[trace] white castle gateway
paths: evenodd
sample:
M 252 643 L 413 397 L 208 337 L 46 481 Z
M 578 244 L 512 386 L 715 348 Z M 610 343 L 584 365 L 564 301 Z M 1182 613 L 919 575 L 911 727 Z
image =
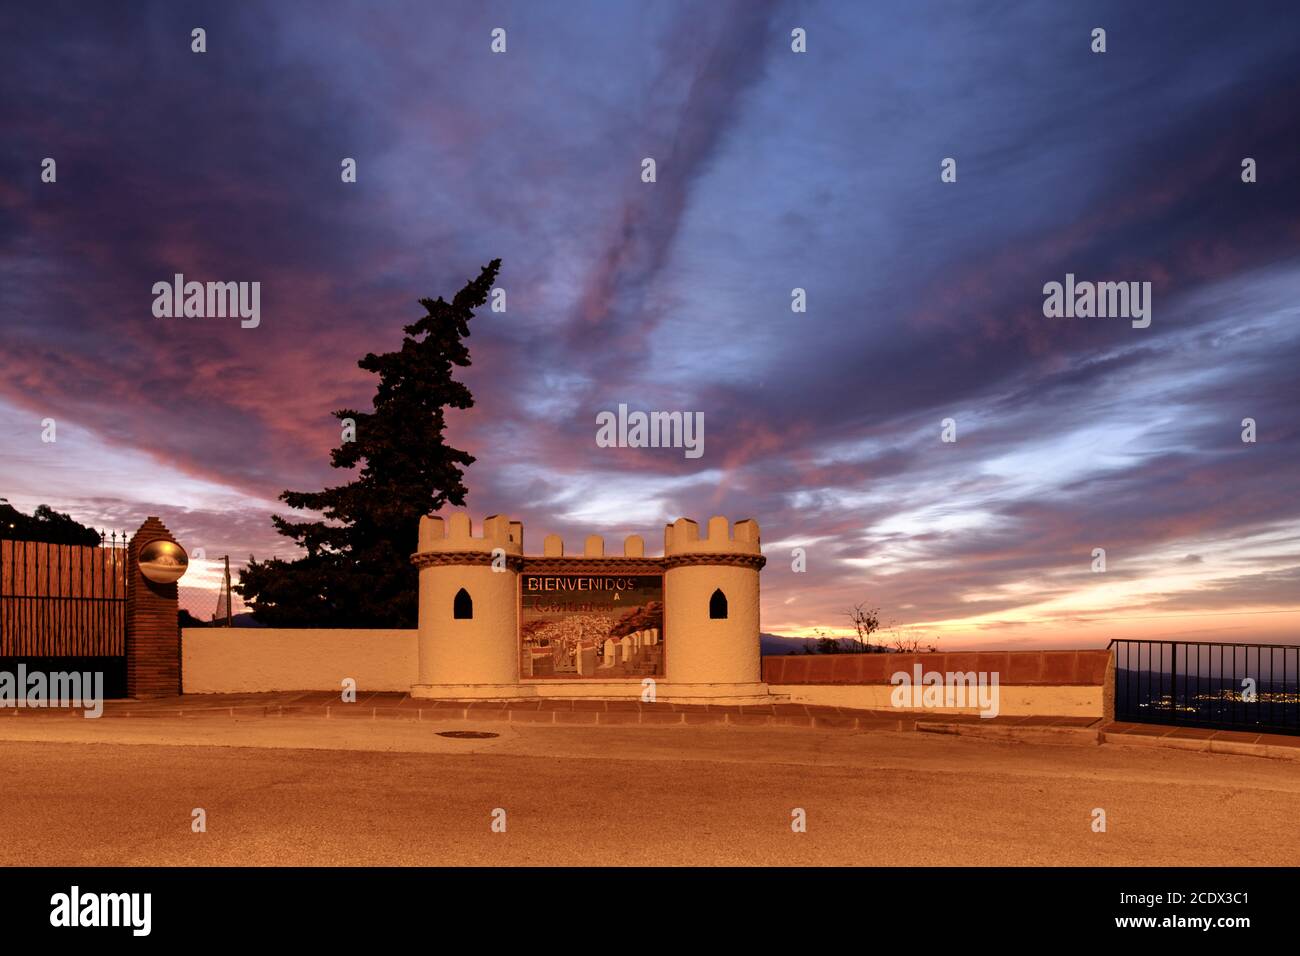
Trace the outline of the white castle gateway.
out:
M 663 557 L 647 557 L 641 536 L 628 536 L 621 555 L 606 555 L 602 538 L 589 535 L 581 556 L 566 556 L 559 536 L 547 536 L 540 557 L 523 555 L 523 524 L 498 515 L 484 519 L 481 536 L 474 536 L 469 515 L 455 512 L 447 518 L 426 515 L 420 521 L 418 550 L 411 559 L 419 569 L 418 677 L 410 692 L 417 698 L 500 699 L 531 697 L 642 699 L 652 691 L 656 700 L 731 703 L 768 700 L 767 686 L 762 682 L 759 631 L 759 571 L 764 565 L 757 522 L 711 517 L 704 537 L 695 521 L 683 517 L 665 527 Z

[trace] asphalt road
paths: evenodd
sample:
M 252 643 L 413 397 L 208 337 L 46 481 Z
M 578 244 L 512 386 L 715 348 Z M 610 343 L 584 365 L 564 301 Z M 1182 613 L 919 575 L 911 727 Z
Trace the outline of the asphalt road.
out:
M 21 720 L 0 724 L 0 865 L 457 865 L 684 864 L 1015 865 L 1293 865 L 1300 856 L 1300 763 L 1184 752 L 995 742 L 932 735 L 731 728 L 577 728 L 482 725 L 503 736 L 483 742 L 437 738 L 431 724 L 337 720 Z M 191 832 L 192 809 L 206 810 L 207 833 Z M 793 809 L 806 811 L 807 833 L 791 832 Z M 1094 807 L 1106 810 L 1106 833 L 1093 832 Z M 506 833 L 491 831 L 495 808 L 505 809 Z

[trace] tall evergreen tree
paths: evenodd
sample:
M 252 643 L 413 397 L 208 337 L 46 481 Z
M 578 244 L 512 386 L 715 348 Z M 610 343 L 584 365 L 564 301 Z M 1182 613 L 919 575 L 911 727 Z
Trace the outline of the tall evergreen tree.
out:
M 235 588 L 251 607 L 257 620 L 271 626 L 326 627 L 415 627 L 417 618 L 417 574 L 409 559 L 417 544 L 419 518 L 448 504 L 463 506 L 467 489 L 462 481 L 463 471 L 476 458 L 444 442 L 445 410 L 473 407 L 471 391 L 453 378 L 453 368 L 471 365 L 466 340 L 474 310 L 485 303 L 501 264 L 496 258 L 448 302 L 440 298 L 419 300 L 428 314 L 406 328 L 400 351 L 362 357 L 358 367 L 379 376 L 372 413 L 343 408 L 333 413 L 337 419 L 355 421 L 355 440 L 342 442 L 330 455 L 334 468 L 361 468 L 352 482 L 317 492 L 284 492 L 280 496 L 291 508 L 319 512 L 325 520 L 294 521 L 273 515 L 276 531 L 296 541 L 307 553 L 297 560 L 250 561 Z

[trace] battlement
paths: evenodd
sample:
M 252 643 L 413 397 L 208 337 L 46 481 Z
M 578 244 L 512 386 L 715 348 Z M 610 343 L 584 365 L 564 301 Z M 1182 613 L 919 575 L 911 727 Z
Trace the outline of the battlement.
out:
M 498 547 L 508 554 L 523 555 L 523 522 L 509 520 L 507 516 L 495 515 L 484 518 L 481 535 L 474 536 L 470 516 L 464 512 L 453 512 L 446 519 L 438 515 L 426 515 L 421 517 L 419 526 L 418 553 L 461 552 L 490 552 Z
M 759 526 L 755 520 L 747 519 L 736 522 L 733 535 L 727 517 L 714 516 L 709 519 L 705 535 L 701 537 L 699 525 L 693 519 L 681 518 L 665 526 L 664 557 L 691 554 L 761 554 Z
M 613 557 L 606 554 L 604 540 L 600 535 L 587 535 L 580 557 L 589 558 Z M 560 535 L 551 534 L 546 536 L 543 542 L 543 557 L 556 558 L 565 557 L 564 542 Z M 634 534 L 626 537 L 623 545 L 622 556 L 632 558 L 644 558 L 644 539 L 639 535 Z
M 445 518 L 438 515 L 425 515 L 420 520 L 418 553 L 487 552 L 499 547 L 511 556 L 523 556 L 523 524 L 495 514 L 484 519 L 481 536 L 474 536 L 470 516 L 464 512 L 453 512 Z M 701 536 L 699 525 L 692 519 L 680 518 L 665 527 L 664 558 L 682 555 L 725 554 L 761 554 L 758 522 L 751 519 L 736 522 L 733 529 L 726 517 L 714 516 L 709 519 L 705 535 Z M 581 551 L 567 556 L 572 559 L 611 559 L 615 561 L 624 558 L 659 561 L 663 558 L 646 558 L 644 539 L 637 533 L 624 538 L 621 555 L 606 554 L 604 537 L 593 535 L 586 536 Z M 565 545 L 561 535 L 551 534 L 544 538 L 541 558 L 566 558 Z

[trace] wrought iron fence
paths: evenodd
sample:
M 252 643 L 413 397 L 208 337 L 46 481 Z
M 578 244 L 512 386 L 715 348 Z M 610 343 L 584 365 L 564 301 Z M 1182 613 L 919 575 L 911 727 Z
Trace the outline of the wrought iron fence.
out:
M 1291 645 L 1169 641 L 1115 640 L 1109 644 L 1115 656 L 1115 714 L 1117 720 L 1279 733 L 1300 733 L 1300 646 Z
M 0 540 L 0 658 L 41 658 L 119 656 L 125 655 L 125 613 L 127 554 L 127 536 L 114 534 L 104 538 L 100 547 L 17 540 Z

